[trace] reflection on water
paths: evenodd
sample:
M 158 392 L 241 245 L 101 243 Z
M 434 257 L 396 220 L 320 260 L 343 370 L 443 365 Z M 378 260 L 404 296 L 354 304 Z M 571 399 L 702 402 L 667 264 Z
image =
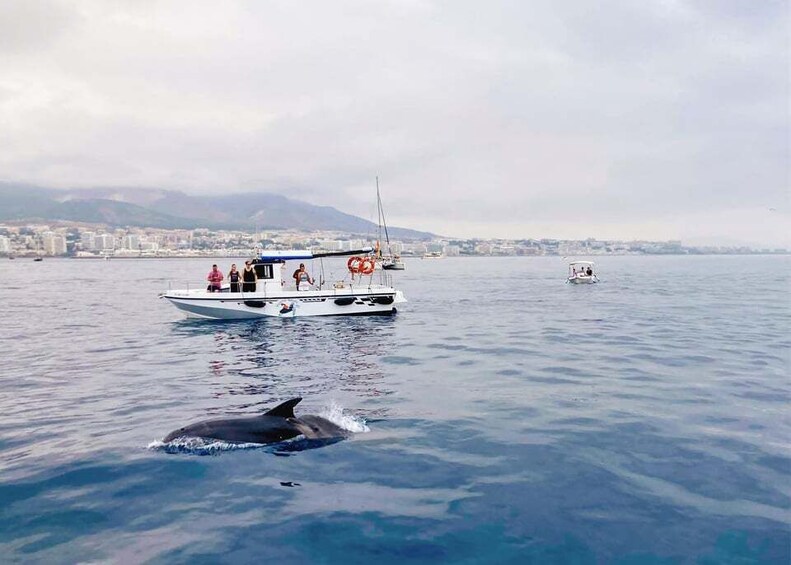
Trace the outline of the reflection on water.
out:
M 362 397 L 387 395 L 393 392 L 385 384 L 385 377 L 380 360 L 396 353 L 395 330 L 398 316 L 380 317 L 338 317 L 291 319 L 268 319 L 232 322 L 193 320 L 181 320 L 173 323 L 170 330 L 176 340 L 203 338 L 209 349 L 204 352 L 210 374 L 214 377 L 211 396 L 215 398 L 226 396 L 260 396 L 255 401 L 234 404 L 234 410 L 244 412 L 249 408 L 266 404 L 281 394 L 284 388 L 299 388 L 300 394 L 306 397 L 340 389 Z

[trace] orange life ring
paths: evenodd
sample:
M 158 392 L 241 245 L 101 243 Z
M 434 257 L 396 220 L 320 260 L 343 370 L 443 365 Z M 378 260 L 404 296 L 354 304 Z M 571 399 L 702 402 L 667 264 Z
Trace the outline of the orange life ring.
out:
M 359 272 L 360 266 L 363 261 L 362 257 L 356 256 L 352 256 L 347 262 L 347 267 L 350 272 L 354 273 Z
M 365 275 L 369 275 L 373 273 L 375 268 L 375 264 L 373 260 L 369 258 L 364 258 L 360 264 L 358 271 L 361 274 Z

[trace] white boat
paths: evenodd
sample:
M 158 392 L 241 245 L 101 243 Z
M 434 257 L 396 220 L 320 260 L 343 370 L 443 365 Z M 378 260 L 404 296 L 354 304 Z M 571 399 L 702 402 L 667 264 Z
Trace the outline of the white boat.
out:
M 399 255 L 395 254 L 391 256 L 386 256 L 382 258 L 382 268 L 385 270 L 405 270 L 405 264 L 401 259 Z
M 377 175 L 376 180 L 378 219 L 379 231 L 376 252 L 377 259 L 381 264 L 383 270 L 405 270 L 405 265 L 398 254 L 393 253 L 390 243 L 385 217 L 380 195 L 378 177 Z M 384 232 L 387 246 L 387 254 L 383 256 L 380 245 L 382 228 L 384 228 Z
M 165 298 L 189 317 L 230 320 L 269 317 L 289 317 L 347 315 L 390 315 L 396 313 L 396 305 L 407 302 L 402 292 L 393 288 L 389 276 L 380 271 L 376 273 L 380 282 L 374 282 L 376 262 L 370 248 L 354 251 L 317 254 L 306 251 L 265 251 L 252 262 L 258 278 L 254 292 L 230 292 L 230 285 L 224 285 L 219 292 L 208 292 L 206 281 L 179 289 L 171 289 L 161 294 L 160 298 Z M 349 256 L 347 278 L 326 286 L 321 279 L 317 285 L 309 284 L 309 290 L 297 290 L 291 280 L 285 281 L 286 260 L 320 260 L 334 256 Z
M 588 261 L 576 261 L 569 263 L 569 272 L 567 280 L 567 283 L 572 284 L 590 284 L 597 283 L 598 279 L 594 271 L 595 263 Z

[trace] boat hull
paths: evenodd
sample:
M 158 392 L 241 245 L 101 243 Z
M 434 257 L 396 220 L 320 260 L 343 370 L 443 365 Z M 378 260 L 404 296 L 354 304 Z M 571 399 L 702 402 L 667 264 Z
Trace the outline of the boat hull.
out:
M 162 296 L 189 317 L 196 318 L 222 320 L 240 320 L 267 317 L 294 317 L 348 315 L 393 315 L 396 311 L 396 305 L 407 301 L 401 292 L 390 289 L 363 292 L 343 293 L 314 291 L 286 294 L 278 296 L 244 293 L 208 293 L 196 291 L 171 291 Z
M 597 276 L 582 276 L 570 277 L 567 279 L 567 283 L 572 284 L 594 284 L 598 282 Z

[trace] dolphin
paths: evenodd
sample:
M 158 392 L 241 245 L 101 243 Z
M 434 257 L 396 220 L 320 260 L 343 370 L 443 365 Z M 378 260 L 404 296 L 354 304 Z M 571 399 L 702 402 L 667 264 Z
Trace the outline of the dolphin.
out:
M 185 426 L 171 432 L 163 439 L 164 444 L 181 437 L 212 439 L 236 443 L 250 443 L 263 444 L 280 442 L 303 435 L 308 440 L 342 439 L 349 436 L 350 432 L 322 417 L 313 415 L 298 417 L 294 415 L 294 408 L 303 398 L 298 397 L 287 401 L 258 416 L 241 418 L 206 420 Z

